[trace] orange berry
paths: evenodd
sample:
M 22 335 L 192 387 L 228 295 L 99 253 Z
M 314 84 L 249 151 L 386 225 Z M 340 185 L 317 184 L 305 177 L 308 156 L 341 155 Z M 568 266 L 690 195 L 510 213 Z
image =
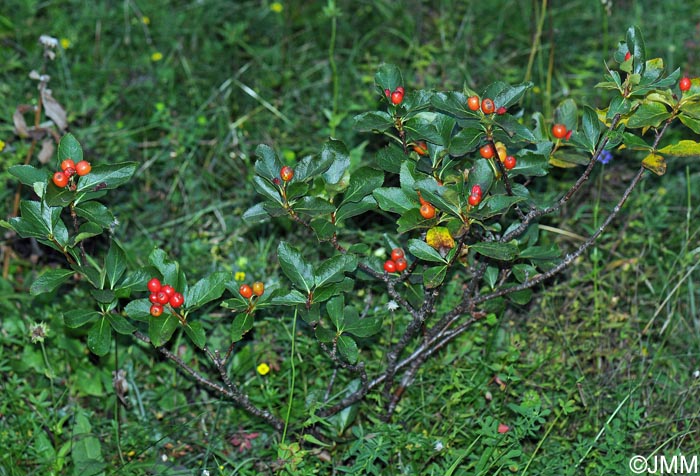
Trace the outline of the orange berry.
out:
M 65 174 L 64 172 L 56 172 L 53 176 L 53 182 L 56 186 L 60 188 L 64 188 L 68 183 L 68 178 Z
M 62 171 L 66 171 L 66 169 L 71 168 L 75 169 L 75 163 L 72 159 L 68 158 L 68 159 L 63 160 L 60 165 L 60 167 Z
M 488 98 L 484 98 L 481 104 L 481 108 L 484 114 L 492 114 L 495 110 L 495 105 L 492 99 Z
M 263 295 L 264 291 L 264 284 L 265 283 L 257 281 L 259 282 L 254 282 L 252 286 L 252 290 L 253 294 L 254 294 L 259 297 L 259 296 Z
M 567 129 L 565 125 L 563 124 L 557 123 L 552 126 L 552 134 L 555 138 L 560 139 L 564 138 L 565 137 L 567 133 Z
M 479 151 L 482 157 L 487 159 L 491 159 L 494 156 L 495 152 L 493 147 L 491 144 L 487 144 L 483 146 L 482 146 Z
M 239 292 L 241 296 L 247 299 L 251 298 L 253 294 L 253 291 L 251 287 L 247 284 L 242 284 L 239 288 Z
M 75 169 L 78 175 L 81 176 L 87 175 L 91 170 L 91 166 L 89 162 L 84 160 L 82 160 L 75 164 Z
M 436 212 L 435 207 L 428 203 L 420 206 L 420 213 L 423 218 L 427 219 L 431 219 L 435 217 Z
M 479 110 L 480 106 L 480 100 L 478 96 L 474 95 L 475 96 L 470 96 L 467 101 L 467 104 L 470 110 L 475 111 Z

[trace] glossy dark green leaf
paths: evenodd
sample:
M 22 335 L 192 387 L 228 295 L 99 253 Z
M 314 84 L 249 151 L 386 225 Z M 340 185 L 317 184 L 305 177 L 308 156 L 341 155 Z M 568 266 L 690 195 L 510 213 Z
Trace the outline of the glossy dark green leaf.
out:
M 101 314 L 98 312 L 91 309 L 75 309 L 63 313 L 64 324 L 70 328 L 77 328 L 94 321 L 100 318 Z
M 353 309 L 354 312 L 345 312 L 344 332 L 349 333 L 361 338 L 369 337 L 378 333 L 382 328 L 382 320 L 376 317 L 370 316 L 362 318 L 358 315 L 357 311 Z
M 400 172 L 400 168 L 406 157 L 401 148 L 392 143 L 377 152 L 375 160 L 380 168 L 388 172 L 397 174 Z
M 630 112 L 631 108 L 631 102 L 625 98 L 621 96 L 615 96 L 611 101 L 606 115 L 606 119 L 611 120 L 618 114 L 623 116 Z
M 374 197 L 370 195 L 371 196 L 366 196 L 358 202 L 343 203 L 337 210 L 335 216 L 335 222 L 340 223 L 351 217 L 359 215 L 371 210 L 375 210 L 378 206 L 377 202 Z
M 133 333 L 136 329 L 132 324 L 127 321 L 122 315 L 114 313 L 108 313 L 107 318 L 112 328 L 118 333 L 124 335 L 128 335 Z
M 461 130 L 452 137 L 448 151 L 451 155 L 456 157 L 464 155 L 477 149 L 484 135 L 484 131 L 479 127 L 469 127 Z
M 416 204 L 416 207 L 405 212 L 401 215 L 397 221 L 397 233 L 401 234 L 416 229 L 425 228 L 429 226 L 430 222 L 425 220 L 420 213 L 418 206 Z
M 156 248 L 149 254 L 149 263 L 157 269 L 160 273 L 162 278 L 161 281 L 165 284 L 169 284 L 175 288 L 178 292 L 183 292 L 186 284 L 184 280 L 184 274 L 180 270 L 179 265 L 176 261 L 169 259 L 166 253 L 161 249 Z
M 503 83 L 503 86 L 498 93 L 493 96 L 494 103 L 497 108 L 502 107 L 507 108 L 517 103 L 529 89 L 533 87 L 532 81 L 513 86 Z
M 307 296 L 295 289 L 293 289 L 286 294 L 282 294 L 272 297 L 270 302 L 273 304 L 278 305 L 293 306 L 301 304 L 306 304 L 307 300 Z
M 143 322 L 148 322 L 151 317 L 150 312 L 151 302 L 147 299 L 137 299 L 131 301 L 126 305 L 124 309 L 127 315 L 132 319 Z
M 341 295 L 329 299 L 326 303 L 326 310 L 331 321 L 335 327 L 338 331 L 342 331 L 344 327 L 344 309 L 345 311 L 344 297 Z
M 200 307 L 205 304 L 220 298 L 225 290 L 225 284 L 231 278 L 231 273 L 222 271 L 218 271 L 210 274 L 201 279 L 191 286 L 189 286 L 184 294 L 184 304 L 188 309 L 192 309 Z
M 407 244 L 408 251 L 417 258 L 426 261 L 446 263 L 445 259 L 441 256 L 439 252 L 426 243 L 425 241 L 417 239 L 410 239 Z
M 568 98 L 559 103 L 554 112 L 554 122 L 557 123 L 564 124 L 568 130 L 576 130 L 578 114 L 578 110 L 575 100 Z
M 338 337 L 337 344 L 337 348 L 339 353 L 343 358 L 343 359 L 352 364 L 356 364 L 359 354 L 359 352 L 356 341 L 351 337 L 346 335 L 342 335 Z
M 245 223 L 249 225 L 253 225 L 257 224 L 262 223 L 269 220 L 270 215 L 265 208 L 262 202 L 254 205 L 248 209 L 243 213 L 242 218 Z
M 633 72 L 636 74 L 643 74 L 646 66 L 646 56 L 644 40 L 640 30 L 635 26 L 631 26 L 628 30 L 626 36 L 626 42 L 633 59 Z
M 56 269 L 50 269 L 37 278 L 32 284 L 30 288 L 30 294 L 34 296 L 39 294 L 51 292 L 62 284 L 70 279 L 76 272 L 72 270 Z
M 314 216 L 325 215 L 329 216 L 336 211 L 336 207 L 324 199 L 317 197 L 308 196 L 304 197 L 293 205 L 293 210 L 298 213 L 310 216 Z
M 91 352 L 99 356 L 104 356 L 109 352 L 111 345 L 112 328 L 107 318 L 102 316 L 96 320 L 88 331 L 87 340 L 87 345 Z
M 330 165 L 325 172 L 321 175 L 327 184 L 338 184 L 345 174 L 350 164 L 350 157 L 346 146 L 342 141 L 330 139 L 324 144 L 321 151 L 321 158 L 322 162 L 330 161 Z
M 467 96 L 460 92 L 442 92 L 434 94 L 431 99 L 431 102 L 436 109 L 450 114 L 458 118 L 474 118 L 478 117 L 476 113 L 468 108 L 467 101 Z
M 279 189 L 274 186 L 268 181 L 260 176 L 255 176 L 252 181 L 255 191 L 277 204 L 283 204 Z
M 372 191 L 382 186 L 384 181 L 384 172 L 368 167 L 361 167 L 352 174 L 347 188 L 342 203 L 357 202 L 366 196 L 372 194 Z
M 344 277 L 341 281 L 332 283 L 325 284 L 316 288 L 313 293 L 313 302 L 318 303 L 324 302 L 334 296 L 345 293 L 351 292 L 354 286 L 354 280 L 348 277 Z
M 524 305 L 530 302 L 532 295 L 532 289 L 527 289 L 523 290 L 517 291 L 507 294 L 507 298 L 516 304 L 520 305 Z
M 112 290 L 98 289 L 91 289 L 90 294 L 98 303 L 103 304 L 111 304 L 115 299 L 115 294 Z
M 71 159 L 76 163 L 83 160 L 83 152 L 80 144 L 73 134 L 67 133 L 60 139 L 57 154 L 57 160 L 59 164 L 66 159 Z
M 81 224 L 76 235 L 71 240 L 70 246 L 75 246 L 80 242 L 84 240 L 101 234 L 104 229 L 97 224 L 92 222 L 86 222 Z
M 337 334 L 333 331 L 321 325 L 318 325 L 315 330 L 315 336 L 318 341 L 324 343 L 331 343 L 335 339 Z
M 148 333 L 152 344 L 156 347 L 160 347 L 164 345 L 168 342 L 179 325 L 179 320 L 175 315 L 165 312 L 159 317 L 151 317 L 149 320 L 149 326 Z
M 278 256 L 281 268 L 285 274 L 296 287 L 308 294 L 314 288 L 314 275 L 312 266 L 305 260 L 298 249 L 285 242 L 280 242 L 278 249 Z
M 664 121 L 671 117 L 671 113 L 669 112 L 664 104 L 658 102 L 644 101 L 634 112 L 629 118 L 627 124 L 627 128 L 658 127 Z
M 462 207 L 461 204 L 461 197 L 456 193 L 454 189 L 448 187 L 440 186 L 433 177 L 421 180 L 415 184 L 424 199 L 440 210 L 445 211 L 456 217 L 460 216 Z
M 517 196 L 510 196 L 502 194 L 495 194 L 487 197 L 483 200 L 482 204 L 478 209 L 472 213 L 472 216 L 482 220 L 506 213 L 513 205 L 526 200 L 525 197 Z
M 241 340 L 245 334 L 251 330 L 253 326 L 254 320 L 253 313 L 241 313 L 236 315 L 233 321 L 230 325 L 230 330 L 231 332 L 230 337 L 232 342 L 236 342 Z
M 320 263 L 316 268 L 313 273 L 315 277 L 314 285 L 317 287 L 332 283 L 343 281 L 345 272 L 352 272 L 357 266 L 357 259 L 355 256 L 346 254 L 338 254 Z
M 104 228 L 109 228 L 113 226 L 117 223 L 113 214 L 107 207 L 100 203 L 95 201 L 90 201 L 86 202 L 82 202 L 74 207 L 75 212 L 78 216 L 96 224 Z
M 416 208 L 415 200 L 410 197 L 403 189 L 393 187 L 392 187 L 374 189 L 373 196 L 381 209 L 387 211 L 400 214 L 412 208 Z
M 135 162 L 123 162 L 125 163 L 107 164 L 99 164 L 92 166 L 90 173 L 79 178 L 77 185 L 77 192 L 83 192 L 114 189 L 130 180 L 134 174 L 138 164 Z
M 282 167 L 282 164 L 274 150 L 269 145 L 263 144 L 259 144 L 255 151 L 255 155 L 259 158 L 255 163 L 255 170 L 256 174 L 270 181 L 275 178 L 279 178 L 279 174 Z
M 429 289 L 437 287 L 441 285 L 445 278 L 447 269 L 447 265 L 441 265 L 428 268 L 423 272 L 423 282 L 425 287 Z
M 467 188 L 468 192 L 476 184 L 480 185 L 483 194 L 485 194 L 490 188 L 495 178 L 493 170 L 487 159 L 480 158 L 476 160 L 470 171 L 467 182 Z
M 331 223 L 328 218 L 314 218 L 310 223 L 311 228 L 315 231 L 318 241 L 326 241 L 331 239 L 336 232 L 336 226 Z
M 511 243 L 489 242 L 483 242 L 479 243 L 476 243 L 470 246 L 470 249 L 484 256 L 495 259 L 505 261 L 513 260 L 517 255 L 518 251 L 518 247 Z
M 206 344 L 206 334 L 202 325 L 200 321 L 196 321 L 194 322 L 188 322 L 184 329 L 185 333 L 190 339 L 197 348 L 203 349 Z
M 33 187 L 34 183 L 39 182 L 46 182 L 50 179 L 51 175 L 48 169 L 38 169 L 30 165 L 16 165 L 9 167 L 8 172 L 12 175 L 19 179 L 21 183 L 29 187 Z
M 527 142 L 531 143 L 536 141 L 534 134 L 526 127 L 522 124 L 513 116 L 508 114 L 501 116 L 497 116 L 495 121 L 501 128 L 511 142 Z
M 354 128 L 361 132 L 371 132 L 375 131 L 382 132 L 393 127 L 393 117 L 384 111 L 371 111 L 354 116 Z
M 331 154 L 319 154 L 317 155 L 309 155 L 300 160 L 294 168 L 295 174 L 295 179 L 301 181 L 305 181 L 314 177 L 319 176 L 326 171 L 330 167 L 334 160 L 334 156 Z
M 384 90 L 388 89 L 393 92 L 398 86 L 405 86 L 403 83 L 403 78 L 400 70 L 395 64 L 384 63 L 379 66 L 374 78 L 375 84 L 383 94 Z

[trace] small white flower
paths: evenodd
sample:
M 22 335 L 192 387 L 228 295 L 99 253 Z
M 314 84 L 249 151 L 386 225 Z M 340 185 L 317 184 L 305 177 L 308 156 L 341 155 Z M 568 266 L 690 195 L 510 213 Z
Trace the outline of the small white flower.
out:
M 210 476 L 210 474 L 209 470 L 205 469 L 203 469 L 202 472 L 201 476 Z
M 50 36 L 48 35 L 41 35 L 39 38 L 39 42 L 45 47 L 49 48 L 54 49 L 58 47 L 59 43 L 58 39 Z
M 434 444 L 434 450 L 437 452 L 439 452 L 443 450 L 444 448 L 444 444 L 439 440 L 437 440 Z
M 398 309 L 399 307 L 399 306 L 394 300 L 390 300 L 387 304 L 386 306 L 388 310 L 392 312 Z
M 693 378 L 700 378 L 700 370 L 695 370 L 692 374 Z

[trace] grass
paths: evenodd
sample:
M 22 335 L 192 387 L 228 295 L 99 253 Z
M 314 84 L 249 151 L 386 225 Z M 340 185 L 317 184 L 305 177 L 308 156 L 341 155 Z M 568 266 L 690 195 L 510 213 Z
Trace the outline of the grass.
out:
M 393 424 L 382 423 L 369 400 L 358 420 L 348 412 L 327 422 L 339 439 L 331 447 L 284 438 L 203 391 L 146 347 L 118 339 L 115 352 L 100 360 L 85 353 L 84 344 L 60 324 L 60 312 L 87 297 L 63 288 L 51 295 L 30 298 L 27 286 L 57 259 L 14 240 L 10 277 L 0 281 L 1 342 L 0 475 L 79 474 L 78 448 L 101 452 L 108 474 L 282 474 L 625 474 L 632 454 L 698 454 L 698 297 L 699 173 L 695 157 L 671 162 L 664 178 L 648 177 L 626 206 L 625 216 L 565 280 L 549 283 L 529 306 L 508 309 L 497 321 L 476 326 L 427 365 L 402 401 Z M 406 84 L 441 89 L 479 86 L 497 79 L 517 83 L 529 76 L 537 86 L 524 105 L 547 112 L 566 96 L 596 104 L 601 93 L 593 89 L 612 48 L 632 23 L 644 30 L 647 49 L 692 75 L 700 49 L 692 1 L 623 1 L 607 15 L 598 2 L 574 1 L 548 6 L 537 45 L 532 46 L 544 1 L 501 0 L 497 9 L 491 2 L 283 2 L 279 13 L 267 2 L 223 2 L 123 1 L 86 8 L 78 1 L 43 2 L 11 0 L 0 16 L 0 118 L 2 178 L 8 182 L 7 166 L 24 161 L 28 144 L 13 138 L 11 117 L 17 104 L 33 102 L 36 84 L 26 78 L 29 70 L 41 66 L 37 37 L 44 32 L 68 41 L 49 70 L 55 95 L 68 111 L 72 129 L 95 160 L 140 162 L 136 180 L 114 197 L 120 223 L 116 235 L 135 263 L 143 263 L 152 246 L 162 246 L 179 259 L 191 280 L 221 268 L 274 282 L 281 276 L 273 255 L 279 237 L 294 237 L 297 231 L 277 222 L 250 230 L 239 217 L 255 200 L 248 182 L 256 144 L 269 143 L 291 163 L 314 152 L 330 134 L 348 143 L 356 165 L 374 149 L 373 139 L 352 131 L 352 116 L 377 105 L 371 79 L 379 62 L 392 62 L 411 72 Z M 324 364 L 307 332 L 294 332 L 292 316 L 269 314 L 256 324 L 255 339 L 238 349 L 232 368 L 263 404 L 299 416 L 321 396 L 309 393 L 323 376 Z M 630 157 L 620 156 L 593 178 L 591 187 L 553 225 L 568 233 L 541 232 L 564 247 L 576 246 L 575 236 L 594 229 L 634 165 Z M 120 406 L 111 381 L 116 368 L 126 369 L 128 407 Z M 29 333 L 36 322 L 47 322 L 50 332 L 43 345 L 30 342 Z M 0 189 L 3 216 L 10 212 L 14 185 Z M 261 378 L 253 369 L 263 359 L 275 369 L 271 378 Z M 563 172 L 541 187 L 553 190 L 570 176 Z M 513 429 L 503 436 L 493 432 L 499 421 Z M 185 360 L 192 357 L 191 349 L 175 344 Z M 293 401 L 284 391 L 295 376 Z M 78 425 L 80 414 L 88 416 L 89 430 Z M 279 455 L 293 462 L 280 469 Z M 380 240 L 369 231 L 361 239 Z

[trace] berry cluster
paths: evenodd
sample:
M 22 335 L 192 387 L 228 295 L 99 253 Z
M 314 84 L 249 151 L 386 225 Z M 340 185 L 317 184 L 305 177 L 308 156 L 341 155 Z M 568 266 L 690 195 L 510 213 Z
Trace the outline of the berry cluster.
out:
M 259 281 L 253 283 L 252 287 L 247 284 L 242 284 L 239 288 L 239 292 L 242 297 L 246 299 L 251 299 L 253 295 L 259 297 L 264 294 L 264 283 Z
M 468 198 L 468 203 L 472 206 L 476 206 L 481 202 L 482 198 L 482 189 L 480 185 L 476 184 L 472 186 L 471 192 Z
M 53 182 L 57 187 L 62 188 L 66 187 L 73 176 L 84 176 L 91 172 L 91 166 L 89 162 L 85 160 L 81 160 L 77 164 L 71 159 L 69 158 L 62 161 L 60 165 L 61 171 L 54 172 L 53 178 Z
M 404 96 L 405 90 L 403 86 L 397 86 L 393 92 L 388 89 L 388 88 L 384 90 L 385 96 L 395 105 L 399 105 L 402 101 Z
M 505 114 L 507 110 L 503 107 L 496 108 L 493 100 L 489 98 L 484 98 L 482 101 L 478 96 L 474 95 L 475 96 L 470 96 L 467 100 L 467 105 L 471 111 L 476 111 L 480 109 L 485 115 L 496 113 L 500 115 Z
M 560 123 L 557 123 L 552 126 L 552 134 L 555 138 L 569 140 L 573 131 L 567 129 L 565 125 Z
M 154 317 L 158 317 L 162 315 L 164 308 L 162 307 L 168 304 L 174 309 L 176 309 L 184 304 L 184 298 L 182 294 L 178 292 L 169 284 L 162 285 L 158 278 L 153 278 L 148 282 L 147 286 L 150 293 L 149 300 L 152 304 L 150 308 L 150 314 Z
M 498 142 L 495 144 L 497 153 L 506 170 L 510 170 L 514 168 L 517 164 L 515 157 L 511 155 L 508 155 L 507 150 L 505 146 L 502 142 Z
M 391 259 L 386 260 L 384 264 L 384 270 L 388 273 L 400 273 L 404 271 L 407 267 L 407 263 L 404 252 L 401 248 L 394 248 L 391 253 Z
M 434 206 L 424 199 L 422 197 L 419 192 L 418 196 L 421 205 L 419 211 L 421 215 L 424 219 L 430 219 L 434 218 L 436 214 L 436 210 Z

